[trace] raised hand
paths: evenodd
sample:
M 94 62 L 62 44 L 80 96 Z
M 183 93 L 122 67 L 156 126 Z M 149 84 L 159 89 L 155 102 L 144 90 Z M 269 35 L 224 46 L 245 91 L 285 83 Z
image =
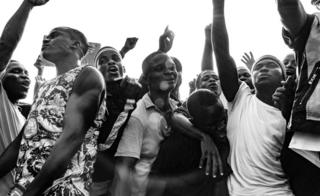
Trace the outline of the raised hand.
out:
M 249 54 L 245 52 L 241 59 L 242 62 L 246 65 L 249 70 L 251 70 L 252 67 L 255 62 L 255 60 L 252 52 L 250 50 Z
M 167 27 L 165 29 L 164 33 L 160 36 L 159 41 L 159 51 L 165 52 L 165 53 L 169 51 L 172 47 L 174 38 L 174 32 L 169 29 L 167 25 Z
M 121 90 L 126 99 L 137 99 L 141 92 L 142 88 L 141 84 L 135 79 L 131 78 L 130 79 L 127 75 L 121 82 L 120 84 Z
M 50 0 L 27 0 L 28 2 L 35 6 L 40 6 L 45 4 Z
M 138 38 L 136 37 L 128 37 L 126 40 L 124 47 L 128 50 L 130 50 L 134 48 L 135 47 L 138 40 Z

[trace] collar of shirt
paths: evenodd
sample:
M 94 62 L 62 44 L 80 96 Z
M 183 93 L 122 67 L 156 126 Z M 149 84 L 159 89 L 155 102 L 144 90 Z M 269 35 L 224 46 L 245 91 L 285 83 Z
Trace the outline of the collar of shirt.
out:
M 153 108 L 160 111 L 160 110 L 152 101 L 148 93 L 147 92 L 144 96 L 145 101 L 145 105 L 146 109 L 150 109 Z M 172 109 L 172 112 L 177 106 L 177 102 L 174 100 L 170 98 L 169 99 L 170 108 Z

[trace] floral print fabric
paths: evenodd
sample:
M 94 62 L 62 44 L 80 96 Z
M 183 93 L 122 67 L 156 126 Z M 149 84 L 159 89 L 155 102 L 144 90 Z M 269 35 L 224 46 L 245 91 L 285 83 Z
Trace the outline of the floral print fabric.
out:
M 49 156 L 56 142 L 62 133 L 63 129 L 63 121 L 67 102 L 72 92 L 74 82 L 83 67 L 78 67 L 43 84 L 40 88 L 31 109 L 30 113 L 28 117 L 20 147 L 17 164 L 15 171 L 15 187 L 21 187 L 25 188 L 30 184 L 41 169 Z M 105 101 L 101 105 L 93 126 L 87 132 L 80 148 L 73 157 L 64 175 L 54 181 L 52 186 L 45 191 L 44 195 L 84 196 L 89 195 L 88 191 L 91 184 L 91 174 L 93 171 L 93 165 L 95 158 L 97 147 L 98 128 L 101 126 L 105 110 Z

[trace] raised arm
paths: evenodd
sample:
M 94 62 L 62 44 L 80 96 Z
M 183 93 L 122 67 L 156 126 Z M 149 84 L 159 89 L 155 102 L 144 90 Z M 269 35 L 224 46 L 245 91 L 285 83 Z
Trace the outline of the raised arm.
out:
M 7 23 L 4 29 L 0 38 L 0 72 L 2 72 L 6 67 L 23 33 L 23 31 L 25 27 L 26 22 L 30 12 L 34 6 L 42 5 L 49 1 L 50 0 L 24 0 L 17 11 L 15 13 L 10 19 Z
M 306 22 L 307 19 L 307 15 L 300 1 L 301 0 L 277 0 L 277 4 L 279 13 L 281 18 L 281 20 L 285 28 L 290 34 L 294 36 L 298 35 L 302 28 Z
M 225 22 L 224 7 L 224 0 L 212 0 L 213 4 L 213 12 L 212 35 L 212 39 L 213 49 L 215 54 L 220 81 L 222 90 L 227 100 L 230 102 L 233 100 L 239 88 L 240 83 L 238 79 L 236 65 L 233 59 L 230 55 L 229 48 L 229 40 Z
M 88 130 L 96 116 L 104 96 L 104 84 L 102 76 L 98 71 L 91 67 L 86 67 L 79 75 L 74 84 L 73 91 L 67 103 L 63 123 L 64 121 L 63 131 L 52 150 L 49 157 L 36 177 L 27 189 L 24 196 L 33 196 L 40 195 L 44 190 L 50 186 L 55 179 L 64 174 L 71 159 L 79 149 Z
M 201 71 L 208 70 L 213 70 L 213 53 L 211 39 L 211 24 L 210 24 L 205 27 L 205 39 L 203 55 L 202 60 L 201 67 Z

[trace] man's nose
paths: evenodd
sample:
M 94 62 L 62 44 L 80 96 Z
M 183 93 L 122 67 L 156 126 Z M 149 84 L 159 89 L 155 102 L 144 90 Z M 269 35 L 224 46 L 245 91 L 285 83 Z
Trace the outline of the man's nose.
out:
M 209 80 L 209 82 L 216 82 L 218 80 L 216 78 L 210 77 Z
M 50 40 L 47 35 L 44 35 L 43 38 L 43 43 L 48 43 Z
M 260 72 L 268 72 L 270 70 L 266 67 L 268 66 L 263 65 L 265 66 L 263 66 L 260 68 Z
M 115 61 L 111 60 L 109 60 L 107 64 L 110 65 L 115 65 L 117 63 Z

